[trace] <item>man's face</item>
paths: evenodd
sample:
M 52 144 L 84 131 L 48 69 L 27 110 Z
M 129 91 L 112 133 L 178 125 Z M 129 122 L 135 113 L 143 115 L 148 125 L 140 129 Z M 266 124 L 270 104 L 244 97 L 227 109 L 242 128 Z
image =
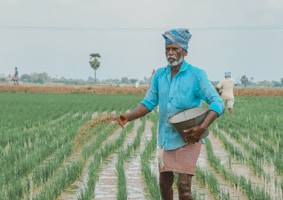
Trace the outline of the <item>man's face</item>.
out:
M 165 52 L 166 54 L 166 58 L 168 62 L 169 65 L 173 66 L 173 67 L 178 65 L 183 62 L 184 58 L 187 54 L 187 51 L 183 50 L 181 47 L 176 44 L 169 44 L 171 45 L 167 45 L 166 48 Z

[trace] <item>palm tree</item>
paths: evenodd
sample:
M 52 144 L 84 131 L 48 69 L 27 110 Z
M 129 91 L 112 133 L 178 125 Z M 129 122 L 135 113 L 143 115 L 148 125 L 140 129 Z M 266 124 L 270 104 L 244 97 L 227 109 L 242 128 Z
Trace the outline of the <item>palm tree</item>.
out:
M 96 71 L 100 66 L 100 61 L 99 63 L 98 58 L 100 58 L 100 54 L 98 53 L 93 53 L 88 56 L 90 56 L 90 60 L 89 63 L 92 68 L 93 68 L 95 73 L 94 76 L 95 84 L 96 82 Z

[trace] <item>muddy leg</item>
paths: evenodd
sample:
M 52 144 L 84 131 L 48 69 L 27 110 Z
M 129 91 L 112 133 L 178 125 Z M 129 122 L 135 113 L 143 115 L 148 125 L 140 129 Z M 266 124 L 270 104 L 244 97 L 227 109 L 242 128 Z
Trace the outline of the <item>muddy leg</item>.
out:
M 192 175 L 188 174 L 179 174 L 177 185 L 178 188 L 179 200 L 193 200 L 191 189 L 191 187 Z
M 173 186 L 174 177 L 173 172 L 162 172 L 161 174 L 160 172 L 159 182 L 161 195 L 161 199 L 164 200 L 173 200 L 173 191 L 172 184 Z

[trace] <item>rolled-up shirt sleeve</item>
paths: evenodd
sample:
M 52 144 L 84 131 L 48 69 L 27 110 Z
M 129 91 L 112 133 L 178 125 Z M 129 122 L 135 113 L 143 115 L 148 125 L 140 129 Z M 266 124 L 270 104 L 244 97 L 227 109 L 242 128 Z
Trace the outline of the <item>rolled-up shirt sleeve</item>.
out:
M 157 107 L 158 101 L 158 77 L 157 73 L 155 73 L 150 84 L 150 87 L 146 93 L 145 97 L 144 98 L 140 103 L 144 105 L 145 107 L 151 111 L 153 110 L 156 105 Z
M 202 70 L 200 70 L 198 76 L 199 87 L 197 91 L 198 95 L 209 105 L 209 110 L 213 110 L 214 111 L 220 116 L 222 115 L 224 108 L 224 104 L 222 99 L 219 95 L 216 90 L 208 79 L 206 73 Z

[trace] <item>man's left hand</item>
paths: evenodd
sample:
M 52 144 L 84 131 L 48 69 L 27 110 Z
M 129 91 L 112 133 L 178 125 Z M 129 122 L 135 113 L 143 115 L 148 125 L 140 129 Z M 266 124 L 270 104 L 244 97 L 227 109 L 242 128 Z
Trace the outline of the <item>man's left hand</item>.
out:
M 203 127 L 199 125 L 193 127 L 192 128 L 186 129 L 182 132 L 186 133 L 185 137 L 184 138 L 185 142 L 187 142 L 191 140 L 194 142 L 192 143 L 198 142 L 201 138 L 202 134 L 204 133 L 206 129 Z

